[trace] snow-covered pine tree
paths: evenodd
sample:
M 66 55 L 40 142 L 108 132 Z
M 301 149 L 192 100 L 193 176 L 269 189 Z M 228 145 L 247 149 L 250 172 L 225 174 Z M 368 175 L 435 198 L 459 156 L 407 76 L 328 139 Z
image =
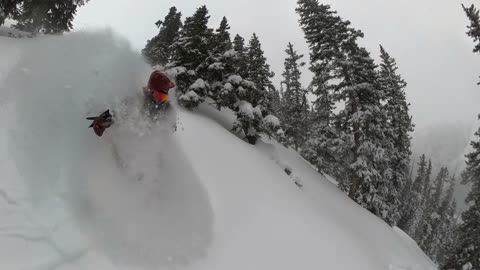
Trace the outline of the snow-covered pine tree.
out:
M 385 110 L 387 114 L 389 126 L 392 131 L 391 136 L 392 150 L 388 154 L 390 173 L 387 174 L 389 187 L 387 198 L 388 202 L 391 206 L 391 211 L 390 215 L 392 225 L 397 223 L 401 216 L 400 209 L 401 203 L 400 198 L 401 192 L 404 188 L 408 177 L 411 151 L 410 149 L 411 143 L 410 132 L 414 131 L 411 118 L 409 115 L 409 109 L 404 90 L 407 84 L 397 72 L 398 68 L 395 59 L 390 56 L 381 45 L 380 47 L 381 55 L 381 61 L 379 73 L 379 84 L 381 88 L 386 96 Z
M 418 236 L 417 242 L 424 252 L 432 258 L 435 258 L 435 240 L 438 236 L 440 227 L 442 221 L 442 217 L 440 212 L 442 196 L 444 192 L 444 186 L 446 182 L 450 179 L 449 173 L 447 168 L 444 167 L 440 169 L 435 180 L 434 185 L 433 193 L 430 200 L 427 204 L 424 223 L 421 232 Z M 416 222 L 418 223 L 418 219 Z
M 432 248 L 431 252 L 432 252 L 434 260 L 436 261 L 438 265 L 444 265 L 447 260 L 447 255 L 450 249 L 451 250 L 455 243 L 456 215 L 456 202 L 453 197 L 454 196 L 455 186 L 456 180 L 454 175 L 449 181 L 449 187 L 441 203 L 439 211 L 440 218 L 441 222 L 440 221 L 439 227 L 436 234 L 433 239 Z
M 216 29 L 216 32 L 214 40 L 215 40 L 215 51 L 213 52 L 219 53 L 223 53 L 232 49 L 232 42 L 230 36 L 229 29 L 230 31 L 230 26 L 226 17 L 223 17 L 223 18 L 220 24 L 219 28 Z
M 276 115 L 276 116 L 280 117 L 282 108 L 282 96 L 281 91 L 276 88 L 276 87 L 272 85 L 271 93 L 272 101 L 272 105 L 271 103 L 272 109 L 272 115 Z
M 468 29 L 467 35 L 473 38 L 475 43 L 476 43 L 474 48 L 473 53 L 480 52 L 480 17 L 478 9 L 472 4 L 470 7 L 465 7 L 462 3 L 462 6 L 470 22 L 470 26 L 469 24 Z
M 262 111 L 268 113 L 272 113 L 272 91 L 273 87 L 271 79 L 275 74 L 270 69 L 269 65 L 262 49 L 260 41 L 257 35 L 254 33 L 251 38 L 247 50 L 246 58 L 247 60 L 247 65 L 246 78 L 255 83 L 257 90 L 248 100 L 255 107 L 259 105 L 262 107 Z
M 3 25 L 6 19 L 11 17 L 11 15 L 18 11 L 18 7 L 20 2 L 22 2 L 22 0 L 2 0 L 4 1 L 0 1 L 0 25 Z
M 426 156 L 423 154 L 420 158 L 418 165 L 417 173 L 414 181 L 409 192 L 404 200 L 402 208 L 402 215 L 398 223 L 398 227 L 404 231 L 408 234 L 414 236 L 415 224 L 417 217 L 420 213 L 418 211 L 421 200 L 422 194 L 423 194 L 422 189 L 424 184 L 424 180 L 426 176 L 427 168 Z
M 178 35 L 179 31 L 182 26 L 181 16 L 182 16 L 181 12 L 177 12 L 177 7 L 171 7 L 169 12 L 166 16 L 163 21 L 160 20 L 155 23 L 160 29 L 158 34 L 150 40 L 148 40 L 146 45 L 142 52 L 143 56 L 147 59 L 150 64 L 155 65 L 164 65 L 168 63 L 171 59 L 171 46 Z
M 470 204 L 469 209 L 462 214 L 462 223 L 460 224 L 457 232 L 456 247 L 455 251 L 450 254 L 444 269 L 458 269 L 465 268 L 470 265 L 470 269 L 480 269 L 480 129 L 474 134 L 478 137 L 476 141 L 471 141 L 472 152 L 466 155 L 466 163 L 467 167 L 462 174 L 463 179 L 462 183 L 467 184 L 471 184 L 472 188 L 465 201 Z M 462 5 L 465 12 L 470 21 L 470 25 L 468 29 L 467 35 L 473 38 L 475 43 L 474 52 L 480 52 L 480 17 L 478 9 L 473 4 L 468 8 Z
M 430 209 L 431 205 L 432 193 L 433 193 L 432 188 L 431 178 L 433 167 L 432 169 L 432 164 L 431 160 L 429 160 L 424 180 L 422 187 L 423 193 L 421 196 L 421 201 L 418 207 L 417 211 L 419 214 L 416 224 L 414 233 L 411 235 L 413 239 L 422 239 L 426 230 L 430 229 L 430 224 L 426 224 L 429 220 L 429 217 L 434 209 Z
M 423 196 L 422 196 L 425 206 L 430 199 L 430 198 L 432 191 L 431 181 L 432 171 L 433 170 L 432 166 L 432 162 L 433 161 L 429 160 L 423 186 Z
M 247 64 L 247 60 L 246 55 L 247 51 L 245 47 L 245 42 L 244 38 L 237 34 L 234 39 L 233 44 L 233 48 L 236 52 L 238 61 L 236 65 L 236 73 L 242 77 L 243 78 L 247 78 L 248 76 L 247 70 L 248 70 Z
M 337 90 L 342 80 L 339 63 L 345 61 L 346 57 L 341 45 L 349 39 L 354 39 L 363 35 L 361 32 L 349 27 L 349 21 L 345 22 L 327 5 L 320 5 L 317 0 L 299 0 L 296 10 L 300 17 L 299 21 L 310 49 L 310 70 L 314 75 L 311 85 L 311 91 L 315 98 L 313 105 L 311 117 L 311 129 L 303 155 L 318 168 L 321 172 L 329 174 L 336 178 L 344 186 L 348 187 L 348 180 L 350 176 L 350 171 L 345 169 L 349 163 L 348 154 L 343 152 L 340 146 L 343 144 L 341 130 L 334 126 L 332 120 L 336 102 L 333 97 L 333 92 Z
M 298 151 L 299 149 L 303 147 L 306 137 L 305 123 L 307 120 L 305 117 L 305 110 L 308 106 L 306 96 L 307 92 L 302 86 L 300 81 L 301 77 L 301 73 L 300 68 L 306 64 L 300 60 L 304 57 L 298 54 L 294 49 L 293 44 L 289 43 L 285 52 L 287 53 L 287 57 L 284 62 L 285 69 L 281 76 L 285 77 L 281 84 L 284 85 L 284 93 L 282 99 L 282 127 L 289 145 Z
M 321 132 L 316 143 L 320 149 L 318 161 L 329 161 L 333 158 L 333 164 L 325 167 L 333 168 L 338 167 L 333 172 L 336 177 L 346 177 L 341 180 L 342 187 L 352 199 L 391 224 L 390 214 L 395 212 L 394 207 L 387 199 L 390 189 L 384 177 L 388 174 L 387 153 L 392 150 L 388 135 L 393 131 L 389 128 L 387 114 L 382 103 L 385 99 L 385 95 L 379 85 L 375 64 L 366 49 L 358 46 L 357 39 L 364 36 L 362 32 L 350 27 L 350 22 L 342 19 L 331 10 L 329 5 L 320 5 L 317 0 L 299 0 L 297 10 L 300 16 L 300 22 L 311 51 L 311 69 L 314 74 L 314 79 L 312 83 L 317 99 L 315 105 L 317 111 L 326 128 L 316 130 Z M 341 104 L 346 107 L 333 114 L 334 104 Z M 321 163 L 319 168 L 324 167 Z
M 76 14 L 78 8 L 88 2 L 90 0 L 54 0 L 42 1 L 32 0 L 12 1 L 9 0 L 1 2 L 0 6 L 4 11 L 5 15 L 0 17 L 4 18 L 8 17 L 16 21 L 16 23 L 13 27 L 26 32 L 52 34 L 65 32 L 71 30 L 73 26 L 72 22 Z M 2 19 L 0 20 L 3 24 Z
M 438 255 L 438 259 L 439 269 L 448 270 L 455 269 L 456 263 L 455 258 L 455 254 L 459 245 L 458 242 L 459 222 L 459 218 L 456 213 L 456 201 L 457 200 L 453 199 L 451 204 L 447 213 L 447 217 L 450 223 L 450 229 L 444 234 L 448 235 L 445 240 L 442 244 L 439 251 Z
M 333 120 L 334 126 L 339 127 L 343 136 L 343 152 L 349 153 L 350 163 L 346 169 L 350 170 L 351 177 L 349 181 L 348 193 L 351 198 L 364 207 L 387 222 L 392 223 L 390 216 L 394 210 L 387 197 L 390 192 L 389 184 L 386 180 L 388 165 L 388 154 L 391 150 L 390 136 L 392 131 L 388 128 L 387 115 L 381 102 L 385 98 L 379 86 L 374 62 L 367 51 L 356 44 L 354 39 L 344 45 L 347 53 L 347 61 L 340 63 L 343 76 L 343 85 L 333 93 L 334 100 L 344 103 L 345 107 L 336 114 Z
M 212 29 L 208 27 L 208 22 L 210 17 L 206 6 L 202 6 L 190 17 L 186 18 L 184 25 L 172 46 L 173 57 L 172 55 L 173 64 L 179 72 L 177 74 L 177 94 L 180 95 L 179 100 L 180 104 L 188 108 L 192 108 L 197 106 L 207 97 L 210 87 L 206 82 L 204 78 L 206 77 L 205 69 L 199 70 L 199 67 L 205 66 L 204 62 L 211 54 L 213 45 L 212 42 L 214 34 Z
M 237 103 L 237 96 L 230 82 L 226 81 L 230 76 L 235 75 L 237 58 L 236 52 L 232 50 L 232 45 L 229 31 L 230 27 L 227 18 L 223 17 L 220 25 L 213 36 L 213 40 L 208 57 L 196 68 L 196 73 L 200 74 L 204 74 L 203 78 L 210 86 L 207 96 L 214 100 L 218 109 L 224 107 L 233 108 L 233 104 Z
M 228 20 L 224 17 L 216 33 L 212 36 L 213 40 L 209 51 L 209 55 L 195 68 L 195 74 L 200 75 L 203 82 L 206 86 L 206 97 L 213 99 L 219 110 L 223 107 L 232 109 L 236 115 L 236 120 L 233 126 L 233 130 L 250 143 L 255 144 L 257 139 L 262 132 L 272 136 L 279 128 L 279 120 L 270 114 L 264 118 L 262 107 L 256 104 L 251 105 L 256 101 L 252 98 L 256 96 L 258 89 L 255 83 L 241 77 L 237 72 L 244 59 L 241 55 L 232 48 L 232 43 L 230 37 Z
M 471 264 L 473 269 L 480 269 L 480 128 L 475 134 L 477 136 L 477 140 L 471 142 L 472 152 L 466 155 L 466 163 L 467 167 L 462 174 L 463 184 L 471 184 L 472 188 L 465 201 L 471 206 L 462 215 L 462 223 L 459 225 L 457 242 L 458 246 L 453 256 L 449 260 L 455 267 L 455 269 L 460 269 L 467 264 Z

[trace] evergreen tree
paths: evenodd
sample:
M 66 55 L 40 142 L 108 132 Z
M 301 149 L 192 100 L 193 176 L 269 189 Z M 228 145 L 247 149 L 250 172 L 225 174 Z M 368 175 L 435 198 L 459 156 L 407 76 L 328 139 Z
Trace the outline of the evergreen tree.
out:
M 470 25 L 468 26 L 468 30 L 467 35 L 473 38 L 475 43 L 476 43 L 474 48 L 473 53 L 480 52 L 480 17 L 479 12 L 473 4 L 469 7 L 465 7 L 462 3 L 462 6 L 467 16 L 470 21 Z
M 3 25 L 6 19 L 11 17 L 12 15 L 13 14 L 19 11 L 18 8 L 20 3 L 24 1 L 22 0 L 3 0 L 1 1 L 0 2 L 0 25 Z
M 163 21 L 159 20 L 156 24 L 160 29 L 158 35 L 148 41 L 145 47 L 141 52 L 151 65 L 165 65 L 170 61 L 172 52 L 171 51 L 171 46 L 178 35 L 179 31 L 182 26 L 181 16 L 182 16 L 181 12 L 177 12 L 177 7 L 171 7 L 169 12 Z
M 238 62 L 236 68 L 236 73 L 242 77 L 246 79 L 248 75 L 247 71 L 248 69 L 247 64 L 247 60 L 246 55 L 247 51 L 245 47 L 245 42 L 244 38 L 237 34 L 234 39 L 233 44 L 233 48 L 237 54 Z
M 309 107 L 306 103 L 306 92 L 302 87 L 300 80 L 301 76 L 300 67 L 304 66 L 305 62 L 300 62 L 304 55 L 299 55 L 294 49 L 292 44 L 289 43 L 286 50 L 287 56 L 284 63 L 285 69 L 282 75 L 285 79 L 281 82 L 285 87 L 285 91 L 283 95 L 282 104 L 282 116 L 283 114 L 282 122 L 285 135 L 289 141 L 288 145 L 293 147 L 296 150 L 302 147 L 306 139 L 305 122 L 307 121 L 305 113 L 305 109 Z
M 411 138 L 409 133 L 413 131 L 413 125 L 411 120 L 404 90 L 407 84 L 397 72 L 398 68 L 395 59 L 391 57 L 382 46 L 380 46 L 381 54 L 381 61 L 379 75 L 379 84 L 381 88 L 386 96 L 385 110 L 387 114 L 389 124 L 392 131 L 391 137 L 392 151 L 388 152 L 389 166 L 389 171 L 387 180 L 389 184 L 388 201 L 392 207 L 390 216 L 392 219 L 390 223 L 395 224 L 399 219 L 401 215 L 400 210 L 400 198 L 401 192 L 405 186 L 408 176 L 411 151 L 410 148 L 410 142 Z
M 232 44 L 230 36 L 230 33 L 227 31 L 231 29 L 230 28 L 228 21 L 226 17 L 223 17 L 223 18 L 220 25 L 218 29 L 216 29 L 215 42 L 216 52 L 219 53 L 217 52 L 223 53 L 232 49 Z
M 456 206 L 456 202 L 457 201 L 453 200 L 448 212 L 448 214 L 451 220 L 451 226 L 449 232 L 447 232 L 448 238 L 443 243 L 439 252 L 439 263 L 440 269 L 445 270 L 459 269 L 457 264 L 456 257 L 456 253 L 458 249 L 459 245 L 459 227 L 458 218 L 455 213 Z
M 390 186 L 385 177 L 388 173 L 387 154 L 392 148 L 389 135 L 392 131 L 388 125 L 387 113 L 382 103 L 386 97 L 379 84 L 375 64 L 366 49 L 358 46 L 357 39 L 363 37 L 363 33 L 351 27 L 349 21 L 344 21 L 327 5 L 320 5 L 317 0 L 299 0 L 297 10 L 300 16 L 300 22 L 311 51 L 310 57 L 311 63 L 311 69 L 314 74 L 313 91 L 317 98 L 314 110 L 318 115 L 314 117 L 323 123 L 324 128 L 315 128 L 319 134 L 316 141 L 319 156 L 317 160 L 332 163 L 326 166 L 328 169 L 338 167 L 333 172 L 336 177 L 345 177 L 341 180 L 342 188 L 348 193 L 350 197 L 370 211 L 388 222 L 392 223 L 391 215 L 396 212 L 394 202 L 389 201 Z M 334 114 L 333 109 L 336 103 L 344 104 L 344 108 Z
M 462 174 L 463 184 L 471 184 L 472 188 L 466 199 L 466 203 L 470 203 L 470 207 L 462 215 L 462 222 L 459 227 L 457 240 L 458 246 L 453 258 L 450 258 L 457 269 L 461 269 L 464 265 L 471 264 L 473 269 L 480 269 L 480 139 L 476 141 L 472 141 L 471 144 L 473 151 L 466 155 L 467 161 L 466 160 L 467 167 Z M 480 137 L 480 129 L 475 134 L 479 139 Z
M 212 47 L 213 31 L 214 30 L 208 27 L 208 22 L 210 17 L 206 6 L 202 6 L 190 17 L 186 18 L 184 26 L 180 32 L 179 36 L 172 45 L 175 51 L 174 58 L 175 64 L 178 66 L 182 66 L 190 70 L 196 70 L 210 54 Z
M 345 166 L 348 166 L 347 153 L 343 153 L 339 146 L 342 142 L 340 131 L 333 126 L 332 120 L 336 102 L 333 97 L 333 92 L 339 87 L 339 82 L 343 81 L 340 75 L 339 63 L 345 60 L 345 55 L 341 47 L 347 40 L 362 36 L 361 32 L 349 27 L 349 21 L 345 22 L 327 5 L 321 5 L 315 0 L 299 0 L 296 10 L 300 17 L 300 23 L 310 49 L 310 71 L 315 75 L 311 84 L 311 92 L 316 98 L 313 103 L 311 132 L 306 148 L 309 149 L 308 160 L 318 167 L 321 172 L 327 173 L 337 178 L 342 185 L 350 176 L 349 170 L 345 170 Z
M 472 188 L 467 197 L 465 202 L 470 203 L 469 209 L 462 214 L 462 219 L 463 223 L 460 224 L 457 232 L 456 247 L 454 252 L 451 252 L 444 269 L 450 268 L 461 269 L 469 266 L 473 269 L 480 269 L 480 139 L 476 139 L 478 141 L 472 141 L 471 145 L 473 149 L 472 152 L 466 155 L 466 163 L 467 167 L 462 174 L 463 184 L 471 184 Z M 470 25 L 466 34 L 473 38 L 475 43 L 474 52 L 480 52 L 480 19 L 479 12 L 473 4 L 468 8 L 462 5 L 465 12 L 470 21 Z M 474 134 L 480 138 L 480 134 L 480 129 Z
M 432 169 L 432 164 L 431 160 L 429 160 L 425 178 L 424 181 L 423 188 L 422 188 L 424 192 L 423 193 L 423 200 L 425 204 L 430 200 L 431 192 L 431 181 Z
M 432 171 L 432 163 L 430 159 L 427 168 L 426 173 L 422 187 L 423 193 L 421 197 L 421 201 L 417 212 L 420 213 L 420 217 L 417 222 L 414 234 L 412 236 L 413 239 L 422 239 L 425 233 L 425 230 L 428 230 L 430 228 L 430 224 L 427 224 L 429 217 L 432 213 L 433 209 L 431 209 L 432 191 L 431 177 Z
M 17 22 L 13 27 L 23 31 L 35 33 L 54 34 L 69 31 L 73 28 L 72 22 L 79 6 L 83 5 L 90 0 L 46 0 L 42 1 L 34 0 L 13 1 L 7 0 L 5 2 L 0 4 L 3 11 L 4 15 L 0 17 L 1 24 L 7 16 Z
M 427 255 L 434 259 L 436 258 L 436 251 L 440 241 L 439 236 L 441 236 L 441 225 L 445 218 L 447 208 L 450 203 L 452 198 L 446 197 L 445 207 L 442 211 L 442 196 L 444 192 L 444 185 L 449 179 L 448 169 L 444 167 L 445 168 L 441 168 L 435 180 L 434 190 L 425 210 L 425 218 L 421 232 L 418 236 L 417 242 Z M 450 196 L 453 196 L 453 192 Z
M 264 55 L 264 51 L 262 50 L 260 41 L 255 33 L 250 40 L 249 45 L 246 56 L 247 62 L 247 67 L 246 78 L 251 81 L 255 83 L 257 90 L 252 98 L 251 96 L 250 103 L 255 107 L 259 105 L 263 108 L 261 109 L 271 113 L 272 111 L 271 103 L 272 104 L 271 92 L 273 88 L 272 84 L 271 79 L 274 75 L 274 73 L 270 71 L 270 67 L 267 63 L 267 60 Z
M 357 46 L 353 41 L 346 46 L 348 60 L 340 64 L 345 84 L 333 94 L 334 99 L 345 104 L 345 108 L 334 117 L 334 126 L 338 127 L 341 131 L 343 143 L 343 152 L 349 153 L 349 163 L 346 169 L 350 170 L 348 193 L 350 197 L 370 211 L 391 224 L 391 215 L 394 210 L 388 200 L 388 195 L 391 191 L 385 176 L 388 168 L 386 153 L 390 151 L 391 145 L 388 140 L 390 132 L 387 125 L 386 113 L 381 103 L 384 98 L 383 94 L 377 83 L 376 67 L 373 60 L 365 49 Z
M 184 25 L 175 41 L 172 45 L 173 53 L 173 64 L 181 71 L 177 75 L 177 84 L 178 94 L 180 95 L 179 102 L 188 108 L 195 107 L 205 99 L 210 89 L 210 85 L 203 79 L 208 74 L 205 74 L 204 62 L 210 55 L 213 48 L 212 40 L 214 35 L 213 30 L 207 26 L 210 17 L 206 6 L 202 6 L 190 17 L 186 18 Z
M 177 74 L 177 86 L 180 104 L 188 108 L 195 108 L 207 98 L 213 99 L 219 110 L 223 107 L 233 110 L 237 116 L 233 126 L 233 131 L 250 143 L 255 144 L 261 133 L 274 134 L 279 127 L 278 119 L 271 115 L 267 115 L 259 101 L 259 87 L 253 82 L 244 78 L 238 74 L 239 67 L 246 62 L 242 52 L 240 53 L 233 49 L 230 39 L 228 20 L 224 17 L 216 32 L 207 26 L 209 18 L 207 7 L 201 6 L 192 17 L 186 18 L 184 25 L 172 46 L 173 50 L 173 61 L 171 68 Z
M 455 177 L 452 177 L 449 182 L 449 187 L 444 198 L 441 203 L 439 211 L 441 222 L 438 229 L 437 233 L 433 240 L 432 247 L 431 251 L 436 262 L 440 265 L 444 265 L 448 258 L 448 254 L 450 250 L 454 247 L 455 243 L 456 215 L 455 217 L 456 207 L 456 202 L 453 198 L 455 187 L 456 182 Z
M 411 187 L 411 189 L 404 201 L 402 211 L 402 216 L 398 223 L 399 228 L 400 228 L 408 234 L 412 236 L 414 233 L 416 223 L 418 216 L 422 213 L 419 213 L 419 207 L 422 197 L 422 188 L 424 184 L 424 180 L 426 177 L 427 169 L 427 164 L 425 155 L 422 155 L 418 164 L 418 168 L 417 172 L 416 177 Z

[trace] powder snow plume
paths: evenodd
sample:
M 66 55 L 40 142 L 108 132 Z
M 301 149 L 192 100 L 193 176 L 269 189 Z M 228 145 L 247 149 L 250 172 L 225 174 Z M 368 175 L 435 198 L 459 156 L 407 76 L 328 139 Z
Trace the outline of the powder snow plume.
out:
M 117 265 L 153 268 L 158 265 L 179 264 L 204 256 L 211 237 L 212 215 L 210 201 L 174 138 L 175 114 L 171 112 L 167 120 L 157 123 L 145 119 L 141 112 L 141 87 L 146 84 L 150 70 L 138 53 L 133 52 L 128 43 L 109 32 L 92 33 L 77 33 L 15 41 L 16 55 L 11 59 L 9 69 L 0 76 L 0 100 L 3 112 L 0 122 L 4 128 L 0 135 L 3 145 L 0 149 L 0 160 L 7 160 L 17 169 L 6 177 L 24 183 L 29 195 L 24 201 L 15 203 L 31 209 L 32 219 L 41 232 L 37 242 L 51 246 L 56 251 L 41 269 L 51 269 L 85 255 L 91 249 L 102 250 L 101 254 Z M 97 115 L 107 109 L 114 110 L 116 122 L 101 139 L 95 136 L 85 117 Z M 11 45 L 9 40 L 2 38 L 6 47 Z M 23 232 L 13 231 L 11 235 L 22 235 Z

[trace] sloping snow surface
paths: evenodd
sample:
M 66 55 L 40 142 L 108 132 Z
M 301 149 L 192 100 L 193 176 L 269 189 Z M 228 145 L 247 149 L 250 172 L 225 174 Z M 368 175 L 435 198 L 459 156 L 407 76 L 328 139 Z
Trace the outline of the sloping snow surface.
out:
M 142 115 L 140 92 L 151 71 L 139 55 L 133 52 L 125 41 L 110 33 L 75 33 L 62 36 L 21 39 L 0 38 L 0 61 L 0 172 L 0 269 L 103 269 L 198 269 L 202 270 L 291 269 L 434 269 L 433 265 L 408 237 L 396 231 L 355 204 L 293 151 L 265 138 L 256 146 L 249 145 L 232 134 L 228 129 L 234 115 L 224 109 L 221 113 L 203 104 L 196 112 L 184 111 L 175 105 L 156 122 Z M 84 117 L 101 113 L 108 108 L 115 113 L 115 123 L 102 138 L 96 137 Z

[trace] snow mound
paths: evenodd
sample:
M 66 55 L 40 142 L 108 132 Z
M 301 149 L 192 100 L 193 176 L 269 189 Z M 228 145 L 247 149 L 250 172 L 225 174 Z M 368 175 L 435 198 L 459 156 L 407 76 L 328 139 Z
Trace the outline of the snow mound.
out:
M 12 28 L 3 26 L 0 26 L 0 36 L 8 37 L 13 38 L 33 38 L 34 36 L 32 33 L 21 31 L 17 29 Z
M 267 115 L 263 120 L 265 124 L 266 124 L 273 127 L 279 127 L 280 125 L 280 120 L 275 116 L 271 115 Z
M 202 79 L 198 79 L 188 88 L 196 90 L 200 89 L 204 89 L 206 86 L 206 84 L 204 80 Z

